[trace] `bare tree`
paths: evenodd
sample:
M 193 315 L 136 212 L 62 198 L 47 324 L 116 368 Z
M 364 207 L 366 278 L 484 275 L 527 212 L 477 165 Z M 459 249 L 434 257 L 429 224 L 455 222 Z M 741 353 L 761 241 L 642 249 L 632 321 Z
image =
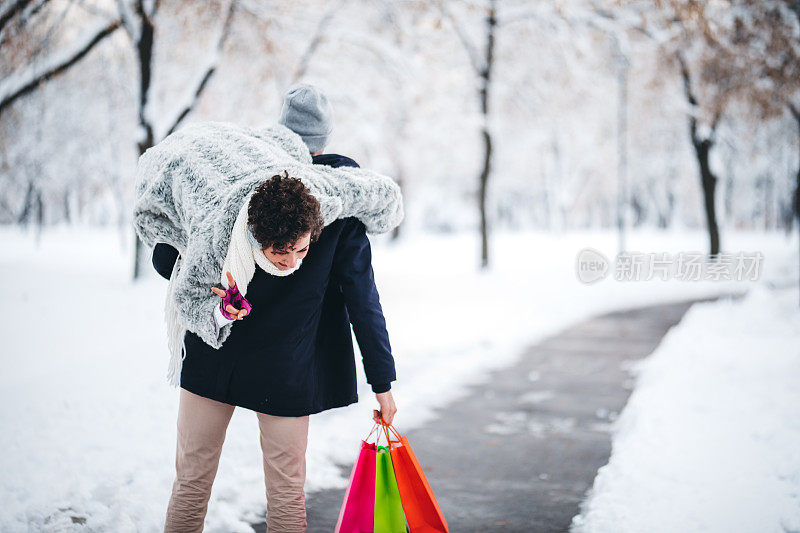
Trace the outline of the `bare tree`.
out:
M 686 98 L 691 108 L 688 119 L 690 138 L 697 160 L 700 176 L 701 187 L 703 192 L 705 214 L 710 246 L 710 255 L 717 255 L 720 250 L 720 238 L 715 205 L 716 186 L 718 179 L 711 168 L 709 160 L 710 152 L 715 142 L 715 137 L 722 111 L 718 108 L 714 113 L 713 118 L 706 134 L 701 134 L 698 127 L 698 119 L 696 111 L 699 106 L 698 101 L 692 86 L 692 76 L 686 61 L 682 53 L 678 52 L 677 57 L 679 63 Z
M 155 19 L 159 6 L 159 1 L 149 2 L 137 0 L 131 6 L 122 0 L 117 0 L 118 10 L 124 26 L 137 53 L 139 80 L 138 116 L 140 136 L 137 140 L 138 151 L 140 156 L 157 142 L 155 128 L 149 111 L 150 91 L 152 83 L 153 61 L 153 54 L 155 42 Z M 216 70 L 218 57 L 230 32 L 236 1 L 232 0 L 228 6 L 222 27 L 217 39 L 214 54 L 191 95 L 191 99 L 179 109 L 172 123 L 167 127 L 165 136 L 173 133 L 194 108 L 208 85 Z M 144 245 L 135 233 L 135 242 L 133 279 L 140 277 L 141 259 Z
M 55 77 L 65 72 L 83 59 L 96 47 L 120 28 L 124 28 L 136 53 L 138 80 L 138 115 L 139 135 L 136 141 L 139 156 L 155 144 L 159 136 L 149 110 L 153 71 L 153 62 L 156 32 L 155 23 L 160 4 L 159 0 L 116 0 L 117 12 L 111 13 L 85 6 L 101 19 L 82 35 L 70 42 L 49 46 L 40 45 L 23 60 L 23 64 L 14 74 L 10 82 L 7 78 L 0 91 L 0 114 L 15 102 L 34 91 Z M 4 50 L 27 45 L 32 39 L 26 30 L 38 21 L 37 17 L 49 16 L 45 1 L 34 3 L 23 1 L 16 1 L 0 14 L 0 41 Z M 164 136 L 174 132 L 194 108 L 215 73 L 220 54 L 229 35 L 237 0 L 231 0 L 228 5 L 212 56 L 199 78 L 188 100 L 176 110 L 174 117 L 164 129 Z M 41 204 L 41 196 L 32 184 L 27 194 L 23 216 L 27 217 L 32 205 Z M 134 258 L 134 279 L 139 278 L 142 250 L 142 244 L 136 235 Z M 63 17 L 57 17 L 44 41 L 50 42 L 49 34 L 62 21 Z M 12 26 L 15 30 L 18 40 L 6 36 Z
M 491 85 L 495 56 L 495 41 L 498 25 L 496 6 L 496 0 L 489 0 L 488 5 L 485 9 L 482 54 L 478 48 L 469 38 L 460 21 L 447 8 L 447 4 L 442 4 L 443 14 L 451 23 L 457 35 L 469 57 L 470 63 L 479 80 L 478 94 L 481 117 L 482 115 L 481 131 L 484 147 L 484 153 L 483 162 L 479 177 L 479 193 L 478 197 L 480 216 L 481 250 L 481 268 L 487 268 L 489 264 L 488 235 L 488 228 L 486 208 L 486 194 L 491 171 L 493 144 L 492 134 L 489 126 L 490 110 Z
M 720 97 L 713 107 L 712 134 L 726 101 L 735 100 L 749 110 L 755 120 L 764 121 L 779 117 L 788 112 L 798 124 L 798 141 L 800 141 L 800 37 L 797 32 L 797 26 L 800 21 L 800 3 L 796 0 L 733 0 L 726 6 L 708 5 L 687 0 L 669 0 L 670 14 L 690 36 L 703 44 L 699 57 L 702 69 L 698 85 L 711 89 Z M 795 218 L 800 228 L 800 166 L 797 171 L 793 206 Z M 679 56 L 688 99 L 693 94 L 685 59 Z M 706 172 L 700 159 L 700 150 L 709 150 L 711 145 L 697 146 L 693 128 L 693 140 L 701 166 L 701 178 Z M 697 102 L 690 100 L 693 105 L 701 107 Z M 714 249 L 712 235 L 712 254 Z

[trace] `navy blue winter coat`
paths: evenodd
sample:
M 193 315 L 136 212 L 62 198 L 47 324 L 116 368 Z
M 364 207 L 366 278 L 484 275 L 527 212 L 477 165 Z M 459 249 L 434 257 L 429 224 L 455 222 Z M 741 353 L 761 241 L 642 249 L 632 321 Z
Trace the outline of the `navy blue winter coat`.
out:
M 249 284 L 246 297 L 252 306 L 251 314 L 233 324 L 231 334 L 220 349 L 211 348 L 191 331 L 185 337 L 186 354 L 181 373 L 181 387 L 199 395 L 226 403 L 277 416 L 302 416 L 357 402 L 355 357 L 350 329 L 351 323 L 360 348 L 366 377 L 374 392 L 385 392 L 396 378 L 394 363 L 371 264 L 371 251 L 364 224 L 354 217 L 337 220 L 324 228 L 318 240 L 311 245 L 301 267 L 291 275 L 283 277 L 271 276 L 258 267 Z M 153 264 L 162 277 L 169 278 L 178 252 L 170 246 L 159 242 L 153 250 Z M 333 154 L 313 157 L 315 163 L 333 166 L 358 166 L 351 159 Z

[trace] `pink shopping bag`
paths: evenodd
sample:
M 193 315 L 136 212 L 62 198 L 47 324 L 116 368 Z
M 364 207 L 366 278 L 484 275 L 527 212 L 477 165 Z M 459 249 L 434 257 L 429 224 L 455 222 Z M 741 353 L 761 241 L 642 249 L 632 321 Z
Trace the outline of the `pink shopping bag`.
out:
M 374 515 L 376 464 L 376 444 L 362 440 L 360 453 L 353 467 L 348 486 L 343 502 L 336 527 L 334 533 L 372 533 L 374 529 Z

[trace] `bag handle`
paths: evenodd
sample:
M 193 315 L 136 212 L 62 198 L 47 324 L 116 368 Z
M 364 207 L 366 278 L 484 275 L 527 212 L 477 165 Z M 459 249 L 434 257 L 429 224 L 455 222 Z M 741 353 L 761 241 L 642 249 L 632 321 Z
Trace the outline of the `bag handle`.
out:
M 387 446 L 390 445 L 390 440 L 388 431 L 386 431 L 386 427 L 384 423 L 375 422 L 375 423 L 372 429 L 365 439 L 364 438 L 365 442 L 369 440 L 373 433 L 377 430 L 375 445 L 377 446 L 379 442 L 381 437 L 385 431 Z M 383 431 L 380 430 L 381 426 L 385 430 Z
M 392 425 L 385 422 L 381 415 L 380 421 L 381 419 L 381 424 L 386 434 L 387 439 L 387 443 L 390 443 L 391 441 L 389 434 L 388 429 L 392 429 L 391 430 L 397 438 L 397 442 L 401 440 L 401 437 L 399 433 Z
M 380 427 L 383 429 L 383 433 L 379 430 L 377 434 L 375 443 L 376 447 L 380 439 L 381 435 L 385 434 L 386 436 L 387 445 L 390 445 L 391 439 L 389 433 L 389 429 L 397 438 L 396 443 L 400 441 L 401 437 L 398 431 L 391 424 L 387 424 L 381 416 L 380 422 L 375 422 L 371 430 L 367 436 L 364 440 L 365 442 L 369 440 L 373 433 Z
M 386 427 L 388 427 L 397 438 L 398 442 L 401 438 L 401 437 L 399 433 L 394 427 L 393 425 L 389 424 L 387 424 Z
M 371 430 L 367 436 L 362 440 L 367 441 L 369 440 L 369 439 L 375 431 L 378 426 L 378 425 L 377 421 L 373 426 Z

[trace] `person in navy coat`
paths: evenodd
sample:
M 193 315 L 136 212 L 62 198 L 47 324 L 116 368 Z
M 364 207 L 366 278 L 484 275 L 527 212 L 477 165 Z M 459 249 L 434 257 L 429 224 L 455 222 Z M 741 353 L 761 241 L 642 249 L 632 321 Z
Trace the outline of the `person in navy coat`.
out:
M 216 320 L 237 320 L 221 348 L 214 349 L 188 330 L 184 338 L 186 356 L 181 367 L 175 478 L 166 517 L 165 532 L 201 531 L 228 423 L 236 405 L 258 413 L 267 500 L 266 520 L 269 531 L 303 532 L 307 529 L 304 490 L 309 415 L 358 402 L 355 356 L 350 325 L 359 345 L 364 373 L 380 407 L 373 411 L 373 421 L 391 423 L 397 410 L 390 388 L 397 375 L 371 263 L 371 250 L 364 223 L 350 216 L 303 232 L 294 242 L 261 248 L 268 261 L 267 270 L 297 269 L 286 275 L 272 275 L 258 265 L 246 291 L 246 304 L 228 305 L 223 297 L 236 293 L 235 280 L 229 276 L 228 291 L 212 288 L 222 298 Z M 332 166 L 359 166 L 352 159 L 336 154 L 321 154 L 330 129 L 330 109 L 324 96 L 313 87 L 304 85 L 292 87 L 286 96 L 280 122 L 302 136 L 316 163 Z M 298 179 L 272 177 L 268 194 L 262 196 L 262 213 L 285 213 L 287 224 L 273 223 L 248 234 L 254 239 L 299 223 L 296 217 L 316 201 Z M 178 255 L 177 249 L 160 242 L 153 248 L 152 264 L 161 276 L 169 280 Z
M 350 327 L 351 323 L 361 352 L 366 378 L 377 398 L 381 410 L 374 414 L 391 424 L 396 408 L 389 392 L 396 375 L 388 335 L 371 264 L 371 249 L 364 224 L 353 216 L 335 221 L 323 229 L 318 240 L 308 247 L 300 269 L 286 277 L 274 277 L 257 268 L 248 288 L 247 299 L 253 307 L 252 315 L 235 326 L 224 345 L 218 351 L 207 345 L 194 333 L 188 331 L 185 338 L 186 354 L 181 373 L 181 387 L 206 397 L 268 414 L 283 416 L 303 416 L 357 402 L 355 359 Z M 168 244 L 159 243 L 153 248 L 152 263 L 158 273 L 168 280 L 178 256 L 177 250 Z M 276 366 L 281 357 L 263 357 L 258 348 L 265 342 L 258 337 L 271 337 L 272 351 L 291 354 L 292 366 Z M 352 159 L 336 154 L 313 155 L 315 165 L 322 162 L 331 166 L 359 166 Z

